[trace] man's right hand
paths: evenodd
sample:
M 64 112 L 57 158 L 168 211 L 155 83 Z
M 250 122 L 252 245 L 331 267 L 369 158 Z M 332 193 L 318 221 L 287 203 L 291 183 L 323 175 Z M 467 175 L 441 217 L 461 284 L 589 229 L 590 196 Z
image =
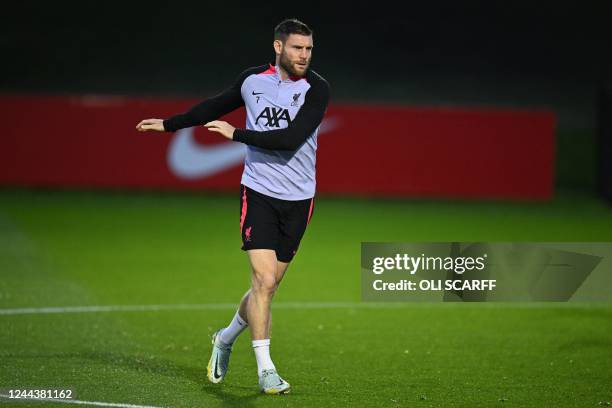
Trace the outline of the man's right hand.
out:
M 163 123 L 163 119 L 146 119 L 138 123 L 136 127 L 137 130 L 142 132 L 151 130 L 156 131 L 162 132 L 165 131 Z

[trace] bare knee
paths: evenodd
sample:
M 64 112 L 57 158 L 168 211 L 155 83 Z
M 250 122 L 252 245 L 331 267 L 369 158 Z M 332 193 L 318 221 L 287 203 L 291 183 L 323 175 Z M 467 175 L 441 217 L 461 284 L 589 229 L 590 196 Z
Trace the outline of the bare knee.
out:
M 280 281 L 277 277 L 277 263 L 278 263 L 275 252 L 272 250 L 264 249 L 248 250 L 248 252 L 252 271 L 252 287 L 251 294 L 258 298 L 264 298 L 271 299 L 275 292 Z
M 274 295 L 275 292 L 278 287 L 278 283 L 275 274 L 273 270 L 267 270 L 263 271 L 254 271 L 252 279 L 252 292 L 254 292 L 258 295 L 263 296 L 270 298 Z

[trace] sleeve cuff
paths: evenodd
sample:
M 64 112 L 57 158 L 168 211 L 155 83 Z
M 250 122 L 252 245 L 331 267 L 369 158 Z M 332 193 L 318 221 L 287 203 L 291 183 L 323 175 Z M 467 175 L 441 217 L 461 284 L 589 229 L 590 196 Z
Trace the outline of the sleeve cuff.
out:
M 173 132 L 177 129 L 174 129 L 171 123 L 168 119 L 167 119 L 163 121 L 163 123 L 164 131 L 169 132 Z
M 233 135 L 232 140 L 237 142 L 246 143 L 246 132 L 244 129 L 240 129 L 236 128 L 234 131 Z

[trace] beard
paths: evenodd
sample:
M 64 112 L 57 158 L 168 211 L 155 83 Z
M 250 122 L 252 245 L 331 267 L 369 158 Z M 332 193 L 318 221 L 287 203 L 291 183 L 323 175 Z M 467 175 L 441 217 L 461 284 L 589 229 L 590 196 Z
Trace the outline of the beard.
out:
M 279 63 L 280 67 L 284 69 L 289 75 L 294 76 L 301 76 L 305 75 L 309 67 L 309 61 L 308 61 L 303 73 L 296 70 L 295 64 L 291 62 L 285 53 L 286 52 L 282 52 L 280 56 Z

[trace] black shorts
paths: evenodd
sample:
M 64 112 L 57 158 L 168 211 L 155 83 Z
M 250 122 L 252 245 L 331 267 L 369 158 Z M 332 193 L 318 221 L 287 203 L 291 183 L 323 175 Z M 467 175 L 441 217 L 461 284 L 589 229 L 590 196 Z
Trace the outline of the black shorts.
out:
M 282 262 L 290 262 L 298 250 L 299 245 L 313 212 L 314 198 L 304 200 L 294 201 L 283 200 L 267 196 L 241 184 L 240 224 L 242 239 L 242 250 L 259 249 L 271 249 L 276 251 L 277 259 Z

